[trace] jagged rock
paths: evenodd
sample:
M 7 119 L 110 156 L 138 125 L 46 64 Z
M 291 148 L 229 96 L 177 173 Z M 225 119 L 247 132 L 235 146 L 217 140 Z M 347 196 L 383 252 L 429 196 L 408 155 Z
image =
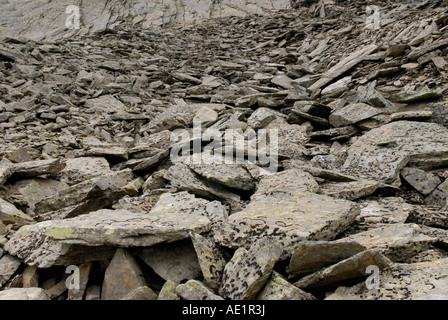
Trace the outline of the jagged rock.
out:
M 53 160 L 43 160 L 24 162 L 19 163 L 14 165 L 14 176 L 22 178 L 29 178 L 38 176 L 43 175 L 55 175 L 65 168 L 66 165 L 64 160 L 59 159 Z
M 394 102 L 405 103 L 410 103 L 427 100 L 435 99 L 441 97 L 441 94 L 437 92 L 426 90 L 425 91 L 411 92 L 403 92 L 395 94 L 389 96 L 389 99 Z
M 164 178 L 170 181 L 172 185 L 182 190 L 190 191 L 191 192 L 202 196 L 221 199 L 239 200 L 240 196 L 232 192 L 231 192 L 216 184 L 207 183 L 207 181 L 199 180 L 188 166 L 183 164 L 176 164 L 169 168 L 164 175 Z
M 0 300 L 50 300 L 50 298 L 45 292 L 43 289 L 35 287 L 36 288 L 12 288 L 2 291 L 0 291 Z
M 212 289 L 218 289 L 220 285 L 223 272 L 226 264 L 226 260 L 216 245 L 212 240 L 202 236 L 199 234 L 193 234 L 190 236 L 193 243 L 197 256 L 204 280 L 205 284 Z
M 445 181 L 438 185 L 425 199 L 425 204 L 426 204 L 439 207 L 445 207 L 447 203 L 448 195 L 448 180 L 445 180 Z
M 110 169 L 109 164 L 105 158 L 99 157 L 80 157 L 82 158 L 68 159 L 66 161 L 66 166 L 58 175 L 58 179 L 63 182 L 73 185 L 94 177 L 111 173 Z
M 437 158 L 441 154 L 448 152 L 448 130 L 437 124 L 405 121 L 397 121 L 372 130 L 366 133 L 355 142 L 348 150 L 348 157 L 342 168 L 343 173 L 389 183 L 397 179 L 399 173 L 413 157 L 426 159 Z
M 275 264 L 279 259 L 282 253 L 283 247 L 269 238 L 265 237 L 253 243 L 249 249 L 239 248 L 234 254 L 232 258 L 225 267 L 220 292 L 225 297 L 234 300 L 241 300 L 254 299 L 258 293 L 262 288 L 269 277 Z
M 338 242 L 326 241 L 306 241 L 304 242 L 300 242 L 296 245 L 292 254 L 290 263 L 285 271 L 294 275 L 305 274 L 317 271 L 323 268 L 348 258 L 367 249 L 355 241 Z
M 424 195 L 427 195 L 433 191 L 441 182 L 439 178 L 426 172 L 422 170 L 417 168 L 408 167 L 401 170 L 401 176 L 413 187 Z
M 293 284 L 304 290 L 314 290 L 333 286 L 350 279 L 354 279 L 368 275 L 366 268 L 373 265 L 376 266 L 381 270 L 385 269 L 393 263 L 390 260 L 377 251 L 373 250 L 366 250 L 341 261 L 327 268 L 304 277 Z
M 349 226 L 360 212 L 359 208 L 356 204 L 349 201 L 316 194 L 308 192 L 296 192 L 292 194 L 282 193 L 280 187 L 278 192 L 253 200 L 245 209 L 231 215 L 220 229 L 216 230 L 215 239 L 221 245 L 229 247 L 238 247 L 245 246 L 264 236 L 271 236 L 287 248 L 300 240 L 330 240 Z
M 448 262 L 448 258 L 427 262 L 404 264 L 393 264 L 388 269 L 381 271 L 380 285 L 378 290 L 368 290 L 364 282 L 352 287 L 340 287 L 331 295 L 326 298 L 326 300 L 364 300 L 368 299 L 381 300 L 447 300 L 447 291 L 448 281 L 446 275 L 446 266 Z
M 257 296 L 256 300 L 317 300 L 314 296 L 300 289 L 292 284 L 286 280 L 277 272 L 273 271 L 270 277 L 266 283 L 264 287 Z
M 23 262 L 19 259 L 13 256 L 9 255 L 5 255 L 0 258 L 0 287 L 2 287 L 14 274 L 18 269 L 22 263 Z
M 167 280 L 161 289 L 158 296 L 158 300 L 180 300 L 180 298 L 176 292 L 176 290 L 177 284 L 174 282 L 170 280 Z
M 172 130 L 181 128 L 185 128 L 192 125 L 195 114 L 193 109 L 187 105 L 173 105 L 168 108 L 163 112 L 150 121 L 147 125 L 143 126 L 140 130 L 141 133 L 146 132 L 156 133 L 161 131 L 168 130 Z
M 368 180 L 361 179 L 357 181 L 343 182 L 333 183 L 335 182 L 327 182 L 320 185 L 320 193 L 337 198 L 341 198 L 349 200 L 355 200 L 372 194 L 383 185 L 379 182 Z
M 199 281 L 195 280 L 188 280 L 185 284 L 181 284 L 176 287 L 176 292 L 182 299 L 187 300 L 224 300 L 223 298 L 215 294 L 209 289 Z
M 127 295 L 119 300 L 140 300 L 138 301 L 147 300 L 157 300 L 157 295 L 153 290 L 146 286 L 141 286 L 143 287 L 138 287 L 129 292 Z
M 190 241 L 183 241 L 166 244 L 161 244 L 148 248 L 143 248 L 134 253 L 140 258 L 158 274 L 158 275 L 165 280 L 171 280 L 179 284 L 182 280 L 195 279 L 201 272 L 199 265 L 198 258 L 194 249 Z
M 39 281 L 39 275 L 38 268 L 35 266 L 27 266 L 22 273 L 22 280 L 23 288 L 27 288 L 38 287 Z
M 255 188 L 255 184 L 251 175 L 243 166 L 235 164 L 200 164 L 196 165 L 190 165 L 189 167 L 195 172 L 206 179 L 225 186 L 231 188 L 243 190 L 251 190 Z
M 36 223 L 33 219 L 21 211 L 17 209 L 14 205 L 0 198 L 0 219 L 3 223 L 8 224 L 12 224 L 16 227 L 20 227 L 24 225 Z
M 261 129 L 265 127 L 276 118 L 275 112 L 267 108 L 258 108 L 257 110 L 253 112 L 251 116 L 247 119 L 247 124 L 256 130 Z
M 101 299 L 104 300 L 118 300 L 123 298 L 133 290 L 146 285 L 141 269 L 133 256 L 126 250 L 118 248 L 106 271 L 102 288 Z
M 6 159 L 2 159 L 0 162 L 0 186 L 4 184 L 7 180 L 10 176 L 11 177 L 14 172 L 14 167 L 13 163 Z
M 355 124 L 363 120 L 365 120 L 382 113 L 382 110 L 370 106 L 370 105 L 363 103 L 359 103 L 355 104 L 351 104 L 347 106 L 337 110 L 332 113 L 329 118 L 330 124 L 336 127 L 341 127 L 349 125 Z
M 422 228 L 415 224 L 409 224 L 397 223 L 391 225 L 375 228 L 346 237 L 336 241 L 355 241 L 369 249 L 374 249 L 380 252 L 395 262 L 403 262 L 420 252 L 430 249 L 432 244 L 438 241 L 438 238 L 427 235 Z
M 87 285 L 89 280 L 90 273 L 92 268 L 92 263 L 90 262 L 88 263 L 84 263 L 79 266 L 77 271 L 77 276 L 78 276 L 76 285 L 71 288 L 69 288 L 67 298 L 69 300 L 83 300 L 85 293 L 87 289 Z
M 405 202 L 402 198 L 394 197 L 388 197 L 376 200 L 366 200 L 360 201 L 361 211 L 360 215 L 356 218 L 354 224 L 358 232 L 387 225 L 397 223 L 405 223 L 414 209 L 414 206 Z
M 122 113 L 126 112 L 126 107 L 121 101 L 117 100 L 114 96 L 110 95 L 105 95 L 98 98 L 92 99 L 87 100 L 84 107 L 91 110 L 92 112 L 101 113 L 99 114 L 106 113 L 110 114 L 115 113 Z

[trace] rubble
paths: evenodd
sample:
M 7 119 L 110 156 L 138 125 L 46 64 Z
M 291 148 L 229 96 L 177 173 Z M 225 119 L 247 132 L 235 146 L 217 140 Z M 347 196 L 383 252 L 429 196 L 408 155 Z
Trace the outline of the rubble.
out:
M 0 299 L 85 300 L 149 300 L 248 299 L 271 300 L 360 299 L 435 299 L 445 295 L 448 233 L 448 118 L 446 114 L 448 84 L 447 55 L 448 51 L 446 1 L 377 1 L 380 22 L 366 11 L 366 1 L 207 1 L 108 1 L 106 5 L 74 1 L 82 10 L 82 27 L 78 30 L 65 30 L 65 17 L 52 1 L 38 6 L 31 2 L 16 5 L 0 0 L 0 72 Z M 366 286 L 371 265 L 380 268 L 382 282 L 376 292 Z M 61 272 L 70 266 L 80 277 L 79 287 L 66 286 L 70 274 Z

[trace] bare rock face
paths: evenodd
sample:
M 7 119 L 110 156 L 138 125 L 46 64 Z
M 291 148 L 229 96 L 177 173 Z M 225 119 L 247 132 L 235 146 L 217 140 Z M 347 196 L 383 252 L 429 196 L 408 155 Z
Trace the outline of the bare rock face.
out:
M 35 287 L 31 288 L 13 288 L 5 290 L 0 292 L 0 300 L 50 300 L 50 297 L 47 295 L 43 289 Z

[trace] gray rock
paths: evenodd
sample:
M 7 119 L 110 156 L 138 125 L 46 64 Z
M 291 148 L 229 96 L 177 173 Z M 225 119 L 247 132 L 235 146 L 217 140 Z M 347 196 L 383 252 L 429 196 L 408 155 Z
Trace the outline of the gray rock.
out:
M 304 290 L 313 290 L 330 287 L 347 280 L 354 279 L 369 275 L 366 270 L 370 266 L 375 266 L 382 270 L 393 264 L 390 260 L 377 251 L 373 250 L 367 250 L 361 252 L 327 268 L 304 277 L 299 280 L 294 284 L 298 287 Z
M 65 168 L 65 162 L 59 158 L 54 160 L 43 160 L 24 162 L 19 163 L 14 165 L 14 175 L 20 178 L 29 178 L 38 176 L 43 175 L 55 175 Z
M 179 284 L 182 280 L 195 279 L 200 275 L 201 271 L 194 247 L 188 239 L 187 241 L 177 242 L 166 244 L 159 244 L 151 247 L 138 250 L 135 254 L 140 258 L 158 274 L 162 278 L 165 280 L 171 280 Z
M 158 296 L 158 300 L 180 300 L 180 298 L 176 292 L 176 290 L 177 284 L 174 282 L 170 280 L 167 280 L 161 289 Z
M 222 286 L 220 290 L 221 295 L 232 300 L 241 300 L 254 299 L 260 290 L 261 290 L 271 274 L 274 265 L 279 259 L 282 253 L 282 246 L 276 242 L 266 237 L 265 237 L 253 243 L 249 249 L 239 248 L 234 254 L 232 258 L 225 267 L 222 282 Z
M 211 183 L 203 180 L 198 179 L 193 172 L 187 165 L 181 164 L 176 164 L 169 168 L 164 175 L 164 178 L 170 181 L 172 185 L 182 190 L 189 191 L 196 194 L 207 197 L 214 198 L 223 199 L 238 200 L 240 199 L 239 195 L 231 192 L 216 184 Z
M 327 182 L 320 185 L 320 193 L 337 198 L 341 198 L 349 200 L 354 200 L 371 195 L 379 188 L 383 185 L 379 182 L 363 179 L 359 179 L 361 180 L 346 182 Z
M 421 90 L 423 91 L 406 92 L 402 92 L 389 96 L 389 100 L 394 101 L 392 102 L 407 103 L 411 103 L 428 100 L 434 99 L 438 98 L 442 96 L 440 93 L 434 91 L 426 90 Z
M 146 286 L 141 286 L 143 287 L 138 287 L 129 292 L 127 295 L 119 300 L 135 300 L 139 301 L 148 300 L 157 300 L 157 295 L 153 290 Z
M 292 284 L 286 280 L 278 273 L 273 271 L 270 277 L 266 283 L 264 287 L 257 296 L 256 300 L 275 300 L 273 301 L 282 300 L 317 300 L 314 296 L 300 289 Z
M 39 272 L 37 267 L 35 266 L 26 266 L 23 272 L 21 273 L 22 279 L 23 288 L 27 288 L 38 287 L 39 281 Z
M 43 289 L 35 287 L 36 288 L 12 288 L 2 291 L 0 291 L 0 300 L 50 300 L 50 298 L 45 292 Z
M 424 195 L 430 194 L 441 182 L 439 178 L 420 169 L 411 167 L 406 167 L 401 170 L 401 176 L 413 187 Z
M 146 125 L 141 128 L 140 133 L 147 132 L 155 133 L 166 130 L 171 130 L 188 127 L 193 124 L 193 119 L 195 115 L 194 109 L 185 104 L 183 105 L 174 105 L 167 108 L 163 113 L 159 114 Z
M 204 178 L 213 182 L 218 183 L 227 187 L 236 189 L 247 190 L 251 190 L 255 188 L 255 184 L 253 179 L 251 175 L 243 166 L 235 164 L 226 164 L 208 164 L 188 165 L 192 170 Z
M 448 130 L 437 124 L 405 121 L 397 121 L 372 130 L 366 133 L 355 142 L 348 150 L 348 157 L 341 170 L 344 173 L 356 176 L 388 183 L 392 182 L 398 178 L 399 173 L 413 157 L 428 159 L 438 158 L 440 154 L 448 152 Z
M 374 249 L 380 252 L 395 262 L 403 262 L 420 252 L 430 249 L 432 244 L 438 241 L 438 238 L 430 236 L 419 226 L 415 224 L 407 224 L 397 223 L 391 225 L 375 228 L 346 237 L 336 241 L 355 241 L 362 245 L 368 249 Z
M 5 224 L 12 224 L 16 227 L 20 227 L 24 225 L 36 223 L 33 219 L 21 211 L 17 209 L 14 205 L 0 198 L 0 220 Z
M 448 180 L 445 180 L 445 181 L 438 185 L 425 199 L 425 204 L 426 204 L 439 207 L 445 207 L 447 203 L 448 195 Z
M 212 291 L 199 281 L 195 280 L 188 280 L 185 284 L 181 284 L 176 287 L 176 292 L 182 299 L 187 300 L 224 300 L 223 298 L 213 293 Z
M 79 157 L 81 158 L 67 159 L 66 162 L 66 166 L 57 176 L 60 181 L 67 183 L 71 185 L 79 183 L 94 177 L 112 173 L 109 164 L 105 158 L 99 157 Z
M 92 263 L 90 262 L 88 263 L 84 263 L 79 266 L 77 272 L 77 276 L 79 276 L 78 281 L 75 286 L 74 286 L 68 290 L 67 300 L 83 300 L 85 294 L 87 289 L 87 285 L 89 280 L 90 274 L 92 267 Z
M 276 118 L 276 115 L 273 110 L 266 108 L 258 108 L 257 110 L 253 112 L 251 116 L 247 119 L 247 124 L 256 130 L 261 129 L 265 127 Z
M 0 161 L 0 186 L 4 184 L 7 180 L 10 176 L 11 177 L 14 172 L 14 167 L 13 163 L 6 159 L 4 159 Z
M 198 234 L 192 234 L 191 237 L 197 256 L 204 280 L 205 284 L 210 288 L 215 290 L 219 288 L 224 269 L 227 262 L 219 249 L 216 245 L 212 240 L 202 236 Z
M 370 105 L 363 103 L 358 103 L 354 104 L 350 104 L 347 106 L 337 110 L 332 113 L 329 118 L 330 124 L 336 127 L 341 127 L 349 125 L 355 124 L 363 120 L 365 120 L 382 113 L 382 110 L 370 106 Z
M 348 258 L 365 250 L 365 247 L 354 241 L 339 242 L 325 241 L 307 241 L 303 242 L 299 242 L 295 247 L 291 257 L 290 263 L 285 271 L 294 275 L 305 274 L 317 271 L 323 268 Z
M 23 262 L 19 259 L 13 256 L 9 255 L 5 255 L 0 258 L 0 287 L 2 287 L 14 274 L 18 269 L 22 263 Z
M 377 300 L 447 300 L 448 280 L 446 276 L 446 266 L 448 262 L 448 258 L 427 262 L 404 264 L 394 264 L 380 273 L 380 285 L 378 290 L 368 290 L 364 282 L 352 287 L 340 287 L 331 295 L 326 298 L 326 300 L 364 300 L 368 299 Z
M 127 251 L 123 249 L 117 249 L 115 254 L 106 271 L 102 289 L 101 300 L 118 300 L 123 298 L 133 290 L 146 285 L 141 269 L 133 256 Z
M 84 107 L 91 110 L 93 112 L 101 114 L 106 113 L 112 114 L 113 113 L 122 113 L 126 112 L 126 106 L 120 101 L 111 95 L 105 95 L 98 98 L 92 99 L 87 100 Z

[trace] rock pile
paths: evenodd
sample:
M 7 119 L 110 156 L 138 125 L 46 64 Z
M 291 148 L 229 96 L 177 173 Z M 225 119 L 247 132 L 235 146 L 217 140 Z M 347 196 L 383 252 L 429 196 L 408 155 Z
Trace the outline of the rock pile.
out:
M 294 9 L 275 11 L 266 16 L 251 15 L 213 19 L 200 24 L 159 30 L 139 28 L 124 20 L 112 28 L 85 35 L 46 42 L 6 37 L 0 43 L 0 299 L 109 300 L 297 299 L 444 299 L 448 290 L 448 134 L 446 113 L 448 85 L 448 16 L 444 2 L 398 2 L 379 6 L 381 17 L 379 30 L 365 24 L 369 17 L 364 1 L 324 1 L 305 6 L 306 1 L 294 1 Z M 176 157 L 183 148 L 195 155 L 195 145 L 204 154 L 207 150 L 206 132 L 215 137 L 230 131 L 244 133 L 246 140 L 231 156 L 233 163 L 188 162 L 186 157 Z M 274 163 L 252 158 L 249 146 L 265 147 Z M 173 138 L 179 132 L 188 136 L 186 145 Z M 255 134 L 264 131 L 278 133 L 277 138 Z M 194 138 L 199 123 L 201 142 Z

